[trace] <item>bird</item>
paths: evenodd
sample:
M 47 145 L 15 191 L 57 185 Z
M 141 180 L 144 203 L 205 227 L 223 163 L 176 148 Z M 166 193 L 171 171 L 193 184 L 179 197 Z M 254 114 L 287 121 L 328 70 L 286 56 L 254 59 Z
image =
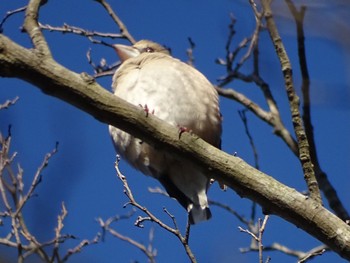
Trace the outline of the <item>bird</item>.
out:
M 184 131 L 190 131 L 215 147 L 221 148 L 222 119 L 219 107 L 219 100 L 218 93 L 208 79 L 195 68 L 171 56 L 169 50 L 163 46 L 150 40 L 140 40 L 131 46 L 118 44 L 113 45 L 121 61 L 121 65 L 113 75 L 112 88 L 114 95 L 130 103 L 143 108 L 160 119 Z M 187 211 L 190 225 L 211 219 L 211 213 L 208 203 L 207 192 L 210 184 L 210 180 L 197 165 L 182 157 L 150 145 L 119 129 L 110 125 L 109 131 L 118 154 L 139 171 L 158 180 L 163 186 L 171 198 L 175 198 Z

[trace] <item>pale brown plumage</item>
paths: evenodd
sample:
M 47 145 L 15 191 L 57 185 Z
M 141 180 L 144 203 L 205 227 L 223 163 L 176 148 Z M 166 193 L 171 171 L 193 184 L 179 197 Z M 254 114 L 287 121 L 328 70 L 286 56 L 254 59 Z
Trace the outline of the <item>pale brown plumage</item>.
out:
M 188 129 L 216 147 L 220 147 L 221 125 L 221 120 L 218 103 L 218 96 L 216 91 L 209 81 L 198 71 L 192 67 L 172 57 L 167 49 L 156 43 L 145 40 L 141 40 L 131 47 L 122 45 L 115 45 L 116 50 L 123 63 L 115 73 L 112 86 L 115 95 L 135 105 L 147 106 L 150 111 L 159 118 L 175 126 Z M 110 125 L 109 129 L 117 151 L 132 165 L 143 173 L 159 180 L 171 196 L 177 199 L 182 206 L 186 208 L 189 213 L 191 223 L 195 223 L 209 219 L 211 215 L 206 194 L 209 184 L 209 180 L 200 170 L 197 166 L 185 159 L 176 157 L 170 152 L 161 151 Z

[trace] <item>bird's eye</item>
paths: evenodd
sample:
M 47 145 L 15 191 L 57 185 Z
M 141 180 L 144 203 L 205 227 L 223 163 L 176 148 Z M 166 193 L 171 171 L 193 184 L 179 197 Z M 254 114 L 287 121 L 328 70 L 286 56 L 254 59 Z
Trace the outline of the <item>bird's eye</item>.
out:
M 146 47 L 144 50 L 144 52 L 151 53 L 155 52 L 154 51 L 154 49 L 150 47 Z

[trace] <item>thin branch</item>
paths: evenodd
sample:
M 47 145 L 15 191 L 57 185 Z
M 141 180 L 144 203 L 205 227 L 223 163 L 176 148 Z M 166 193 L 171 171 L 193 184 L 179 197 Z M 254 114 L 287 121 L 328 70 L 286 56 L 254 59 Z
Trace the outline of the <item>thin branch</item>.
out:
M 263 27 L 262 23 L 263 13 L 259 13 L 255 4 L 254 1 L 250 0 L 251 5 L 256 19 L 256 26 L 254 31 L 250 37 L 243 39 L 236 49 L 232 52 L 230 51 L 230 47 L 235 31 L 234 32 L 235 19 L 231 14 L 231 23 L 229 27 L 229 34 L 226 46 L 226 61 L 219 59 L 215 60 L 222 65 L 226 65 L 227 72 L 227 76 L 223 77 L 219 79 L 219 84 L 216 88 L 220 95 L 234 100 L 240 103 L 246 107 L 258 117 L 269 124 L 274 128 L 274 133 L 281 138 L 296 155 L 298 154 L 298 147 L 296 142 L 284 125 L 281 118 L 276 102 L 273 97 L 268 84 L 263 80 L 259 74 L 259 50 L 258 45 L 259 35 Z M 245 82 L 254 83 L 260 88 L 264 95 L 270 111 L 268 112 L 264 110 L 256 103 L 252 101 L 244 95 L 232 89 L 221 88 L 237 78 L 238 79 Z M 241 67 L 251 56 L 253 53 L 253 72 L 247 75 L 242 73 L 239 71 Z M 247 51 L 235 68 L 232 67 L 234 61 L 238 54 L 249 42 L 249 47 Z
M 245 62 L 251 55 L 258 45 L 259 37 L 260 32 L 263 27 L 262 22 L 263 14 L 258 12 L 255 2 L 253 0 L 249 0 L 249 2 L 252 7 L 256 21 L 256 25 L 252 36 L 251 37 L 249 46 L 247 51 L 243 57 L 241 59 L 237 65 L 235 70 L 238 70 Z
M 247 108 L 246 110 L 242 110 L 238 111 L 240 117 L 244 125 L 245 131 L 247 136 L 249 140 L 250 145 L 252 149 L 254 157 L 254 167 L 259 170 L 260 169 L 259 164 L 259 158 L 257 150 L 252 136 L 249 129 L 248 125 L 248 121 L 246 116 Z M 251 208 L 251 212 L 250 223 L 251 223 L 255 221 L 256 207 L 257 206 L 255 202 L 254 201 Z
M 168 211 L 165 207 L 163 207 L 163 211 L 170 217 L 173 223 L 175 229 L 179 229 L 175 216 Z
M 261 224 L 261 219 L 258 220 L 259 228 L 259 260 L 260 263 L 263 263 L 263 251 L 264 247 L 262 242 L 263 234 L 267 225 L 267 220 L 268 222 L 269 217 L 267 214 L 264 218 L 263 222 Z
M 322 255 L 327 251 L 331 251 L 330 250 L 326 245 L 321 245 L 319 246 L 314 248 L 304 253 L 304 255 L 300 255 L 298 259 L 298 263 L 302 263 L 314 258 L 314 257 Z
M 8 11 L 6 13 L 3 19 L 1 20 L 0 25 L 0 33 L 3 33 L 4 29 L 3 28 L 4 24 L 9 17 L 13 15 L 18 13 L 23 12 L 26 10 L 27 6 L 23 6 L 23 7 L 18 8 L 14 10 Z
M 210 200 L 209 199 L 209 204 L 212 205 L 217 206 L 225 210 L 236 217 L 239 221 L 247 225 L 249 225 L 249 221 L 243 216 L 241 215 L 229 206 L 216 201 Z
M 127 236 L 123 235 L 112 228 L 110 226 L 112 223 L 118 221 L 119 219 L 130 218 L 130 216 L 124 217 L 126 216 L 122 217 L 116 216 L 117 217 L 110 218 L 105 221 L 104 221 L 100 218 L 99 217 L 98 221 L 104 232 L 108 231 L 111 235 L 134 246 L 143 252 L 147 257 L 151 263 L 155 263 L 156 251 L 150 248 L 148 248 L 144 245 Z
M 191 231 L 190 232 L 191 228 L 191 225 L 189 220 L 187 220 L 186 228 L 185 232 L 185 236 L 184 236 L 186 243 L 189 243 L 189 239 Z
M 120 158 L 118 155 L 116 160 L 115 167 L 117 174 L 118 178 L 122 181 L 124 188 L 124 192 L 130 201 L 127 204 L 129 204 L 133 206 L 145 213 L 148 217 L 139 217 L 137 221 L 137 226 L 142 222 L 146 220 L 147 221 L 149 220 L 156 223 L 162 228 L 175 235 L 179 239 L 185 250 L 191 262 L 197 262 L 195 257 L 189 246 L 188 242 L 188 236 L 184 236 L 180 232 L 175 219 L 166 209 L 164 211 L 171 217 L 174 224 L 176 228 L 172 228 L 164 223 L 153 214 L 145 207 L 139 204 L 134 197 L 132 192 L 128 184 L 126 177 L 121 173 L 119 169 L 119 164 Z M 186 234 L 187 235 L 187 231 Z
M 246 115 L 246 110 L 241 110 L 239 111 L 238 112 L 240 117 L 244 125 L 246 135 L 247 135 L 249 142 L 253 152 L 254 158 L 254 167 L 259 170 L 259 159 L 257 150 L 252 136 L 250 132 L 248 127 L 248 123 Z
M 4 174 L 3 173 L 6 167 L 8 167 L 11 163 L 12 162 L 10 158 L 8 158 L 9 151 L 11 142 L 11 135 L 6 138 L 3 137 L 1 133 L 0 134 L 0 143 L 1 147 L 0 156 L 0 177 L 1 175 L 0 182 L 0 187 L 1 197 L 7 211 L 6 210 L 5 216 L 8 216 L 12 214 L 12 208 L 5 189 L 9 189 L 10 188 L 6 186 L 6 182 L 4 178 Z
M 81 252 L 82 249 L 87 246 L 90 245 L 96 244 L 100 242 L 100 234 L 97 234 L 94 238 L 90 240 L 86 239 L 82 240 L 77 246 L 73 248 L 68 250 L 65 256 L 63 257 L 61 262 L 65 262 L 73 255 Z
M 263 263 L 263 251 L 265 250 L 262 241 L 264 232 L 267 225 L 267 222 L 270 216 L 266 215 L 263 221 L 259 218 L 257 224 L 257 228 L 255 228 L 249 227 L 249 229 L 245 229 L 239 226 L 238 228 L 240 232 L 242 232 L 246 233 L 252 237 L 252 241 L 250 247 L 248 248 L 242 248 L 239 250 L 243 253 L 250 251 L 258 251 L 259 257 L 259 263 Z M 269 262 L 269 258 L 268 256 L 267 262 Z
M 218 59 L 215 61 L 219 64 L 227 66 L 226 67 L 227 72 L 233 71 L 232 70 L 232 63 L 236 54 L 235 53 L 231 53 L 231 44 L 234 36 L 236 32 L 234 27 L 236 22 L 236 20 L 233 14 L 231 12 L 230 15 L 230 19 L 231 21 L 229 25 L 229 34 L 226 43 L 225 47 L 226 53 L 226 61 L 222 60 L 223 59 Z M 238 53 L 238 49 L 236 49 L 237 51 Z
M 115 39 L 116 38 L 124 38 L 124 35 L 120 34 L 111 33 L 107 33 L 87 30 L 79 27 L 69 25 L 65 23 L 61 26 L 52 26 L 47 24 L 43 24 L 39 23 L 40 28 L 52 32 L 60 32 L 65 34 L 68 33 L 79 35 L 86 37 L 99 37 Z
M 15 213 L 15 215 L 18 215 L 21 211 L 24 205 L 28 200 L 30 198 L 31 198 L 37 186 L 41 181 L 41 176 L 42 172 L 44 169 L 48 164 L 50 159 L 53 155 L 57 153 L 58 149 L 58 143 L 56 143 L 56 145 L 54 149 L 51 153 L 47 153 L 42 163 L 39 167 L 35 175 L 30 188 L 27 193 L 23 198 L 21 198 Z
M 60 242 L 62 242 L 61 239 L 61 232 L 64 226 L 63 222 L 66 217 L 68 213 L 68 212 L 63 202 L 62 202 L 61 206 L 62 208 L 61 213 L 62 214 L 58 215 L 57 222 L 57 226 L 55 229 L 55 239 L 53 253 L 51 261 L 54 262 L 54 259 L 57 258 L 59 259 L 59 253 L 58 253 Z
M 101 59 L 100 63 L 97 66 L 93 61 L 91 55 L 91 49 L 89 49 L 86 55 L 88 60 L 88 62 L 92 67 L 95 73 L 93 77 L 96 79 L 97 78 L 107 76 L 112 76 L 117 68 L 120 66 L 121 62 L 119 61 L 110 65 L 108 65 L 105 59 Z
M 169 197 L 169 194 L 161 188 L 159 187 L 148 187 L 148 191 L 151 193 L 159 194 L 164 196 Z M 191 226 L 188 219 L 188 221 L 186 226 L 185 235 L 185 239 L 188 244 L 189 240 Z M 214 201 L 210 201 L 209 199 L 209 204 Z M 173 216 L 169 214 L 170 218 L 171 217 Z M 164 208 L 166 210 L 167 214 L 169 212 Z
M 69 239 L 75 239 L 74 235 L 62 235 L 61 233 L 64 225 L 63 222 L 67 214 L 67 211 L 63 203 L 61 215 L 58 216 L 57 225 L 54 239 L 47 242 L 41 243 L 31 233 L 27 227 L 24 216 L 22 212 L 25 205 L 34 194 L 36 188 L 41 181 L 41 173 L 48 164 L 50 159 L 57 151 L 57 143 L 54 150 L 46 155 L 43 162 L 39 167 L 33 179 L 30 187 L 27 193 L 23 194 L 24 189 L 23 176 L 23 171 L 18 164 L 17 176 L 11 167 L 16 153 L 9 157 L 9 153 L 11 136 L 5 138 L 0 134 L 0 185 L 1 197 L 6 209 L 0 216 L 10 218 L 11 230 L 9 234 L 4 238 L 0 238 L 0 244 L 12 247 L 17 249 L 17 254 L 18 262 L 24 262 L 30 256 L 34 254 L 38 255 L 44 262 L 54 262 L 55 258 L 59 262 L 64 262 L 73 254 L 79 252 L 81 248 L 89 244 L 98 242 L 97 236 L 94 240 L 94 242 L 85 240 L 81 242 L 78 246 L 68 251 L 66 256 L 61 259 L 59 252 L 59 245 Z M 48 256 L 46 247 L 53 246 L 52 257 Z M 7 183 L 5 177 L 10 178 Z M 12 200 L 9 200 L 11 196 Z
M 312 259 L 317 256 L 321 255 L 328 251 L 330 251 L 328 247 L 325 245 L 321 245 L 311 249 L 311 250 L 304 252 L 305 251 L 294 250 L 276 242 L 270 245 L 264 246 L 264 251 L 278 251 L 287 255 L 295 257 L 298 259 L 298 263 L 306 262 L 311 259 Z M 239 250 L 243 253 L 258 251 L 258 247 L 254 246 L 252 246 L 248 248 L 242 248 Z
M 272 15 L 272 11 L 270 5 L 270 1 L 266 0 L 261 1 L 268 30 L 276 51 L 276 53 L 280 61 L 282 71 L 284 76 L 286 92 L 289 100 L 293 126 L 299 147 L 299 158 L 304 174 L 304 176 L 311 198 L 322 204 L 322 201 L 319 189 L 310 155 L 309 144 L 303 125 L 303 123 L 299 109 L 299 98 L 294 90 L 292 72 L 290 61 L 285 49 Z
M 95 39 L 93 37 L 116 38 L 124 38 L 123 34 L 104 33 L 95 31 L 91 31 L 78 27 L 69 25 L 65 23 L 62 27 L 55 27 L 47 24 L 45 25 L 39 23 L 40 28 L 45 30 L 66 33 L 70 33 L 83 36 L 88 38 L 88 40 L 95 44 L 98 44 L 114 48 L 113 45 L 110 44 L 101 40 Z M 91 54 L 91 49 L 89 49 L 86 54 L 88 61 L 88 63 L 92 66 L 95 73 L 94 78 L 96 78 L 113 75 L 116 69 L 120 66 L 121 62 L 119 61 L 110 65 L 108 65 L 103 57 L 98 66 L 92 61 Z
M 242 93 L 238 92 L 233 89 L 223 88 L 216 86 L 215 87 L 220 95 L 227 98 L 232 99 L 240 103 L 247 108 L 259 118 L 274 128 L 274 133 L 281 138 L 296 155 L 298 151 L 297 149 L 297 145 L 295 141 L 289 132 L 285 127 L 282 122 L 278 114 L 266 111 L 263 109 L 256 103 L 251 100 Z M 250 80 L 253 81 L 253 79 Z
M 112 18 L 117 25 L 119 26 L 121 34 L 128 40 L 133 44 L 137 42 L 136 41 L 129 32 L 126 26 L 113 10 L 109 4 L 104 0 L 94 0 L 97 2 L 101 4 Z
M 227 98 L 232 99 L 240 103 L 247 108 L 252 112 L 258 117 L 264 121 L 271 125 L 273 125 L 273 117 L 271 113 L 264 110 L 257 104 L 251 100 L 242 93 L 236 91 L 236 90 L 232 89 L 222 88 L 218 86 L 214 86 L 220 95 Z
M 189 45 L 189 47 L 186 51 L 186 52 L 188 59 L 187 64 L 192 65 L 190 66 L 194 66 L 194 62 L 195 60 L 193 55 L 193 51 L 195 47 L 195 44 L 191 38 L 189 37 L 188 39 L 190 47 Z
M 350 218 L 349 214 L 345 208 L 337 194 L 337 192 L 328 179 L 327 174 L 322 169 L 318 159 L 316 146 L 311 116 L 310 87 L 310 80 L 307 61 L 305 43 L 305 36 L 303 23 L 306 11 L 306 6 L 301 6 L 300 10 L 299 12 L 291 0 L 285 0 L 294 18 L 296 24 L 297 38 L 299 61 L 299 65 L 301 70 L 302 80 L 302 87 L 301 87 L 303 99 L 303 113 L 302 117 L 304 124 L 306 133 L 310 146 L 310 154 L 313 165 L 314 163 L 315 174 L 320 187 L 326 198 L 330 206 L 341 219 L 346 220 Z
M 146 255 L 150 262 L 156 262 L 155 260 L 155 256 L 153 252 L 154 251 L 149 251 L 145 246 L 129 237 L 123 235 L 113 229 L 108 229 L 109 232 L 114 236 L 120 239 L 121 240 L 126 241 L 126 242 L 131 244 L 139 249 Z
M 10 218 L 12 231 L 7 237 L 7 240 L 13 239 L 18 252 L 18 262 L 23 262 L 26 257 L 34 252 L 39 255 L 42 259 L 47 261 L 48 257 L 41 245 L 29 232 L 26 226 L 25 221 L 21 212 L 16 210 L 20 205 L 18 204 L 22 196 L 18 197 L 22 192 L 23 186 L 22 175 L 22 171 L 19 166 L 18 174 L 16 177 L 11 167 L 15 153 L 9 158 L 9 152 L 11 139 L 10 135 L 4 140 L 0 133 L 1 152 L 0 150 L 0 183 L 1 197 L 4 204 L 5 204 L 6 210 L 3 214 Z M 9 178 L 10 178 L 9 183 L 6 182 L 4 171 L 6 171 Z M 25 245 L 25 240 L 29 241 L 29 245 Z M 10 203 L 9 197 L 13 197 Z
M 256 26 L 254 31 L 250 37 L 244 38 L 236 48 L 231 52 L 230 50 L 230 46 L 235 33 L 234 27 L 236 20 L 232 14 L 230 16 L 231 22 L 229 26 L 229 34 L 225 49 L 226 49 L 226 63 L 219 59 L 216 60 L 217 63 L 224 65 L 226 65 L 227 73 L 228 73 L 226 77 L 220 79 L 220 82 L 219 86 L 222 87 L 226 85 L 232 81 L 236 78 L 244 77 L 240 73 L 239 75 L 239 70 L 248 59 L 251 55 L 258 44 L 259 35 L 262 28 L 262 21 L 263 15 L 259 13 L 253 8 L 256 21 Z M 247 46 L 248 44 L 248 49 L 233 69 L 233 63 L 240 51 Z M 253 1 L 250 1 L 252 6 Z
M 0 104 L 0 110 L 9 108 L 11 106 L 15 104 L 19 99 L 18 95 L 17 97 L 13 98 L 15 99 L 10 100 L 6 100 L 4 103 Z

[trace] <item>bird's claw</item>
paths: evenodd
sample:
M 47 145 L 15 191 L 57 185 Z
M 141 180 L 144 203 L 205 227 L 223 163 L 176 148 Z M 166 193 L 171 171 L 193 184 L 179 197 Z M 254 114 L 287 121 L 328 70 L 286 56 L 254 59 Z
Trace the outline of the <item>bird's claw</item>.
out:
M 147 105 L 146 103 L 144 106 L 141 104 L 138 105 L 142 108 L 143 108 L 144 112 L 145 110 L 146 116 L 147 118 L 149 115 L 150 112 L 153 116 L 155 112 L 153 109 L 151 112 Z
M 180 140 L 181 136 L 184 132 L 188 132 L 192 134 L 192 130 L 187 128 L 188 127 L 185 127 L 178 125 L 179 131 L 179 138 Z

